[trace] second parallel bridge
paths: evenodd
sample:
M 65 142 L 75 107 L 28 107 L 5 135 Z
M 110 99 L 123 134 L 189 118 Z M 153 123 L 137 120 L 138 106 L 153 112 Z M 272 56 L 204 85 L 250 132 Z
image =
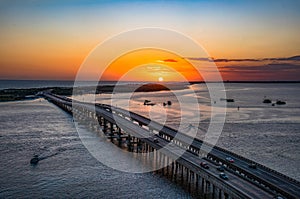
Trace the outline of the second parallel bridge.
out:
M 210 162 L 211 170 L 206 170 L 199 166 L 199 164 L 202 160 L 197 156 L 205 146 L 212 147 L 198 139 L 193 140 L 192 144 L 188 144 L 183 140 L 188 139 L 189 141 L 190 137 L 171 128 L 158 123 L 135 113 L 118 108 L 103 104 L 93 104 L 74 101 L 68 98 L 62 96 L 58 96 L 50 93 L 43 93 L 44 96 L 57 104 L 63 104 L 71 109 L 71 113 L 74 108 L 83 108 L 92 112 L 95 110 L 96 115 L 100 115 L 114 123 L 116 116 L 120 122 L 117 123 L 126 131 L 134 134 L 138 137 L 144 137 L 149 134 L 149 129 L 153 130 L 158 132 L 156 136 L 160 143 L 154 143 L 152 138 L 143 138 L 143 141 L 149 144 L 156 149 L 160 149 L 170 142 L 174 143 L 179 150 L 187 150 L 177 161 L 179 161 L 187 167 L 191 168 L 195 171 L 207 172 L 210 176 L 220 181 L 217 174 L 216 165 L 218 164 L 222 164 L 226 166 L 226 170 L 231 171 L 228 175 L 230 180 L 225 182 L 221 182 L 233 187 L 246 198 L 272 198 L 272 196 L 279 194 L 287 198 L 300 198 L 300 191 L 299 182 L 282 174 L 248 159 L 226 150 L 219 147 L 213 147 L 207 156 Z M 235 162 L 234 164 L 228 163 L 225 159 L 229 156 L 234 158 Z M 257 169 L 252 169 L 247 166 L 253 163 L 257 165 Z M 180 134 L 181 140 L 176 140 L 176 134 Z M 176 152 L 175 147 L 172 151 L 168 151 L 169 154 Z M 143 126 L 146 126 L 150 129 L 143 128 Z M 138 125 L 132 122 L 134 121 L 138 123 Z

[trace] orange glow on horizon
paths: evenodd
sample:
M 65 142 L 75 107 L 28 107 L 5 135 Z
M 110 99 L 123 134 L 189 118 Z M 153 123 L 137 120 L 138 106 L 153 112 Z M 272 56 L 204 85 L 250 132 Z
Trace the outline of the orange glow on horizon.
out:
M 128 53 L 118 58 L 113 62 L 109 66 L 104 72 L 101 80 L 105 80 L 140 81 L 181 81 L 197 81 L 202 80 L 201 76 L 191 63 L 179 56 L 169 52 L 155 49 L 143 49 Z

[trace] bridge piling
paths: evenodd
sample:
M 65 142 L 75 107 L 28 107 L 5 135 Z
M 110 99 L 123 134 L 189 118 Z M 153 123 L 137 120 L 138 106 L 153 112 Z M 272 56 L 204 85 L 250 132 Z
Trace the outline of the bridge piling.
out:
M 78 119 L 80 123 L 85 124 L 88 128 L 102 136 L 106 136 L 111 142 L 132 152 L 137 153 L 149 153 L 144 156 L 148 163 L 151 159 L 154 169 L 166 165 L 160 169 L 160 173 L 169 177 L 173 180 L 184 184 L 188 186 L 189 191 L 194 191 L 204 198 L 222 199 L 233 198 L 249 198 L 249 195 L 244 194 L 242 185 L 238 189 L 227 182 L 221 179 L 214 173 L 199 166 L 201 157 L 207 157 L 206 161 L 213 165 L 221 164 L 226 167 L 226 172 L 230 173 L 229 178 L 229 182 L 235 176 L 236 181 L 238 176 L 241 181 L 252 187 L 252 189 L 269 198 L 279 193 L 289 198 L 295 198 L 292 195 L 298 195 L 297 189 L 298 182 L 262 165 L 255 163 L 262 170 L 272 179 L 273 175 L 281 181 L 290 183 L 294 186 L 293 191 L 289 186 L 288 188 L 291 194 L 282 188 L 281 183 L 273 184 L 266 179 L 254 174 L 251 170 L 240 167 L 236 164 L 227 163 L 222 153 L 245 162 L 246 165 L 252 161 L 219 147 L 213 147 L 212 153 L 208 154 L 202 146 L 209 147 L 211 146 L 198 139 L 194 139 L 193 144 L 186 143 L 183 138 L 182 140 L 174 137 L 178 132 L 168 127 L 162 126 L 153 122 L 149 125 L 148 119 L 134 113 L 128 113 L 119 108 L 113 108 L 109 105 L 93 105 L 86 103 L 76 102 L 72 105 L 72 100 L 65 97 L 61 97 L 50 93 L 45 93 L 46 98 L 58 106 Z M 192 154 L 185 155 L 185 159 L 181 159 L 173 160 L 174 154 L 170 149 L 167 153 L 158 150 L 162 147 L 171 142 L 175 148 L 184 149 Z M 139 134 L 145 136 L 147 134 L 150 136 L 156 135 L 159 142 L 158 144 L 148 139 L 139 138 Z M 117 124 L 114 120 L 116 116 L 125 123 L 123 124 Z M 252 191 L 250 194 L 257 196 L 257 192 Z M 181 133 L 180 136 L 187 136 Z M 192 157 L 194 155 L 198 156 Z

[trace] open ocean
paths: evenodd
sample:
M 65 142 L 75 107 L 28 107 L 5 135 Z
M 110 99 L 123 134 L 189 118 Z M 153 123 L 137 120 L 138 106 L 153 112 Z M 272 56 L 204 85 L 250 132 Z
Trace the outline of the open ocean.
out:
M 0 80 L 0 90 L 3 89 L 11 89 L 36 88 L 55 87 L 73 87 L 74 85 L 74 81 L 69 81 L 65 80 L 61 81 L 53 80 Z M 76 85 L 83 86 L 93 86 L 97 84 L 99 82 L 91 81 L 78 81 Z M 98 84 L 105 85 L 113 85 L 117 82 L 113 81 L 102 81 Z M 127 82 L 119 82 L 119 84 L 142 83 L 143 82 L 129 82 L 125 81 Z
M 0 198 L 29 198 L 38 197 L 47 198 L 51 197 L 60 198 L 182 198 L 192 198 L 183 188 L 156 174 L 152 173 L 136 174 L 120 172 L 107 167 L 92 157 L 81 142 L 71 117 L 56 106 L 42 99 L 0 103 L 0 151 L 1 155 L 0 164 Z M 217 145 L 249 158 L 296 179 L 300 181 L 300 106 L 299 102 L 300 96 L 300 84 L 256 84 L 246 83 L 238 84 L 225 84 L 228 98 L 235 98 L 235 103 L 228 103 L 226 121 L 222 133 L 218 141 Z M 167 99 L 175 102 L 165 110 L 168 116 L 166 123 L 170 126 L 177 126 L 180 122 L 179 114 L 189 114 L 189 108 L 184 112 L 179 112 L 180 108 L 173 94 L 167 91 L 152 93 L 135 93 L 131 99 L 130 110 L 151 117 L 159 110 L 163 108 L 161 104 Z M 191 85 L 199 97 L 198 100 L 201 113 L 199 132 L 197 136 L 201 139 L 208 126 L 210 118 L 210 103 L 209 94 L 204 84 Z M 287 105 L 277 106 L 261 103 L 265 95 L 273 100 L 279 99 L 286 101 Z M 28 163 L 35 153 L 45 158 L 39 162 L 37 166 L 32 166 Z M 110 96 L 106 94 L 97 95 L 97 101 L 108 104 Z M 190 89 L 174 91 L 175 95 L 189 96 Z M 191 128 L 200 122 L 192 120 L 183 124 L 184 128 Z M 150 100 L 158 105 L 152 107 L 144 106 L 142 102 L 146 99 Z M 114 103 L 122 108 L 124 102 L 121 94 Z M 55 82 L 51 85 L 44 84 L 45 86 L 66 85 L 72 86 L 72 84 Z M 84 95 L 84 100 L 89 101 L 89 95 Z M 1 88 L 7 88 L 1 84 Z

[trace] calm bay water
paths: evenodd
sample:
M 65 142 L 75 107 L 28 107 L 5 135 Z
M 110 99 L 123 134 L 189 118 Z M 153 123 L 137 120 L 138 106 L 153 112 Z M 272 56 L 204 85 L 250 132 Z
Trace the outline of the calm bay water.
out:
M 0 103 L 0 152 L 1 156 L 0 163 L 0 198 L 100 198 L 190 198 L 189 194 L 184 191 L 183 189 L 164 178 L 156 174 L 149 173 L 139 174 L 125 173 L 114 170 L 100 163 L 91 156 L 81 142 L 74 126 L 71 116 L 44 100 Z M 41 157 L 46 158 L 39 162 L 37 166 L 32 166 L 28 163 L 34 154 L 38 154 Z
M 109 168 L 94 159 L 80 141 L 71 117 L 60 109 L 44 100 L 12 102 L 0 103 L 0 151 L 1 155 L 0 164 L 0 198 L 58 197 L 63 198 L 69 197 L 134 198 L 191 198 L 184 190 L 163 177 L 153 173 L 135 174 L 120 172 Z M 300 84 L 226 84 L 227 96 L 236 99 L 234 103 L 228 104 L 226 120 L 222 134 L 216 144 L 242 155 L 299 180 L 300 166 L 300 107 L 299 103 L 300 93 Z M 167 113 L 166 125 L 175 126 L 180 123 L 180 114 L 187 114 L 196 107 L 186 106 L 185 113 L 181 111 L 173 93 L 164 91 L 153 93 L 135 93 L 130 100 L 130 110 L 134 111 L 149 117 L 155 118 L 162 109 Z M 198 96 L 199 107 L 201 114 L 198 137 L 202 138 L 208 126 L 210 118 L 210 100 L 208 92 L 204 85 L 192 85 Z M 276 106 L 261 103 L 265 95 L 273 100 L 279 99 L 286 101 L 288 105 Z M 29 161 L 35 153 L 45 158 L 35 167 L 31 166 Z M 182 124 L 185 129 L 194 128 L 199 121 L 191 120 Z M 104 103 L 110 103 L 108 94 L 97 95 L 97 101 Z M 113 103 L 117 106 L 126 106 L 121 94 Z M 190 96 L 190 89 L 174 91 L 177 95 Z M 142 105 L 146 98 L 157 104 L 152 107 Z M 164 108 L 161 103 L 169 99 L 173 102 L 172 106 Z M 79 96 L 88 102 L 90 96 Z M 216 106 L 219 102 L 217 98 Z
M 227 98 L 232 98 L 236 101 L 232 103 L 227 103 L 225 124 L 221 134 L 216 144 L 227 149 L 274 169 L 300 181 L 300 106 L 299 102 L 300 96 L 300 84 L 255 84 L 238 84 L 234 83 L 232 84 L 225 84 Z M 112 96 L 105 94 L 97 95 L 96 100 L 102 103 L 111 103 L 116 106 L 125 107 L 130 110 L 141 114 L 159 122 L 164 123 L 172 127 L 177 127 L 181 125 L 185 133 L 189 134 L 190 128 L 196 128 L 199 122 L 192 117 L 195 110 L 198 110 L 201 114 L 199 127 L 197 137 L 204 140 L 210 122 L 211 114 L 211 101 L 208 90 L 204 84 L 197 85 L 192 85 L 194 91 L 197 95 L 199 105 L 199 109 L 192 104 L 186 103 L 180 105 L 176 100 L 176 96 L 191 98 L 192 89 L 173 91 L 173 94 L 167 91 L 152 93 L 136 93 L 131 96 L 129 106 L 126 97 L 127 94 L 121 94 L 117 96 L 113 96 L 114 101 L 109 100 Z M 277 105 L 265 104 L 261 102 L 266 97 L 275 102 L 278 100 L 286 101 L 287 105 Z M 150 100 L 156 104 L 154 107 L 142 105 L 145 99 Z M 169 107 L 163 107 L 162 103 L 169 99 L 174 103 Z M 188 120 L 181 120 L 181 115 L 187 115 L 191 116 Z M 216 108 L 221 103 L 219 99 L 212 99 L 216 101 Z M 84 98 L 87 102 L 90 96 L 85 94 Z M 166 113 L 166 117 L 162 116 Z

